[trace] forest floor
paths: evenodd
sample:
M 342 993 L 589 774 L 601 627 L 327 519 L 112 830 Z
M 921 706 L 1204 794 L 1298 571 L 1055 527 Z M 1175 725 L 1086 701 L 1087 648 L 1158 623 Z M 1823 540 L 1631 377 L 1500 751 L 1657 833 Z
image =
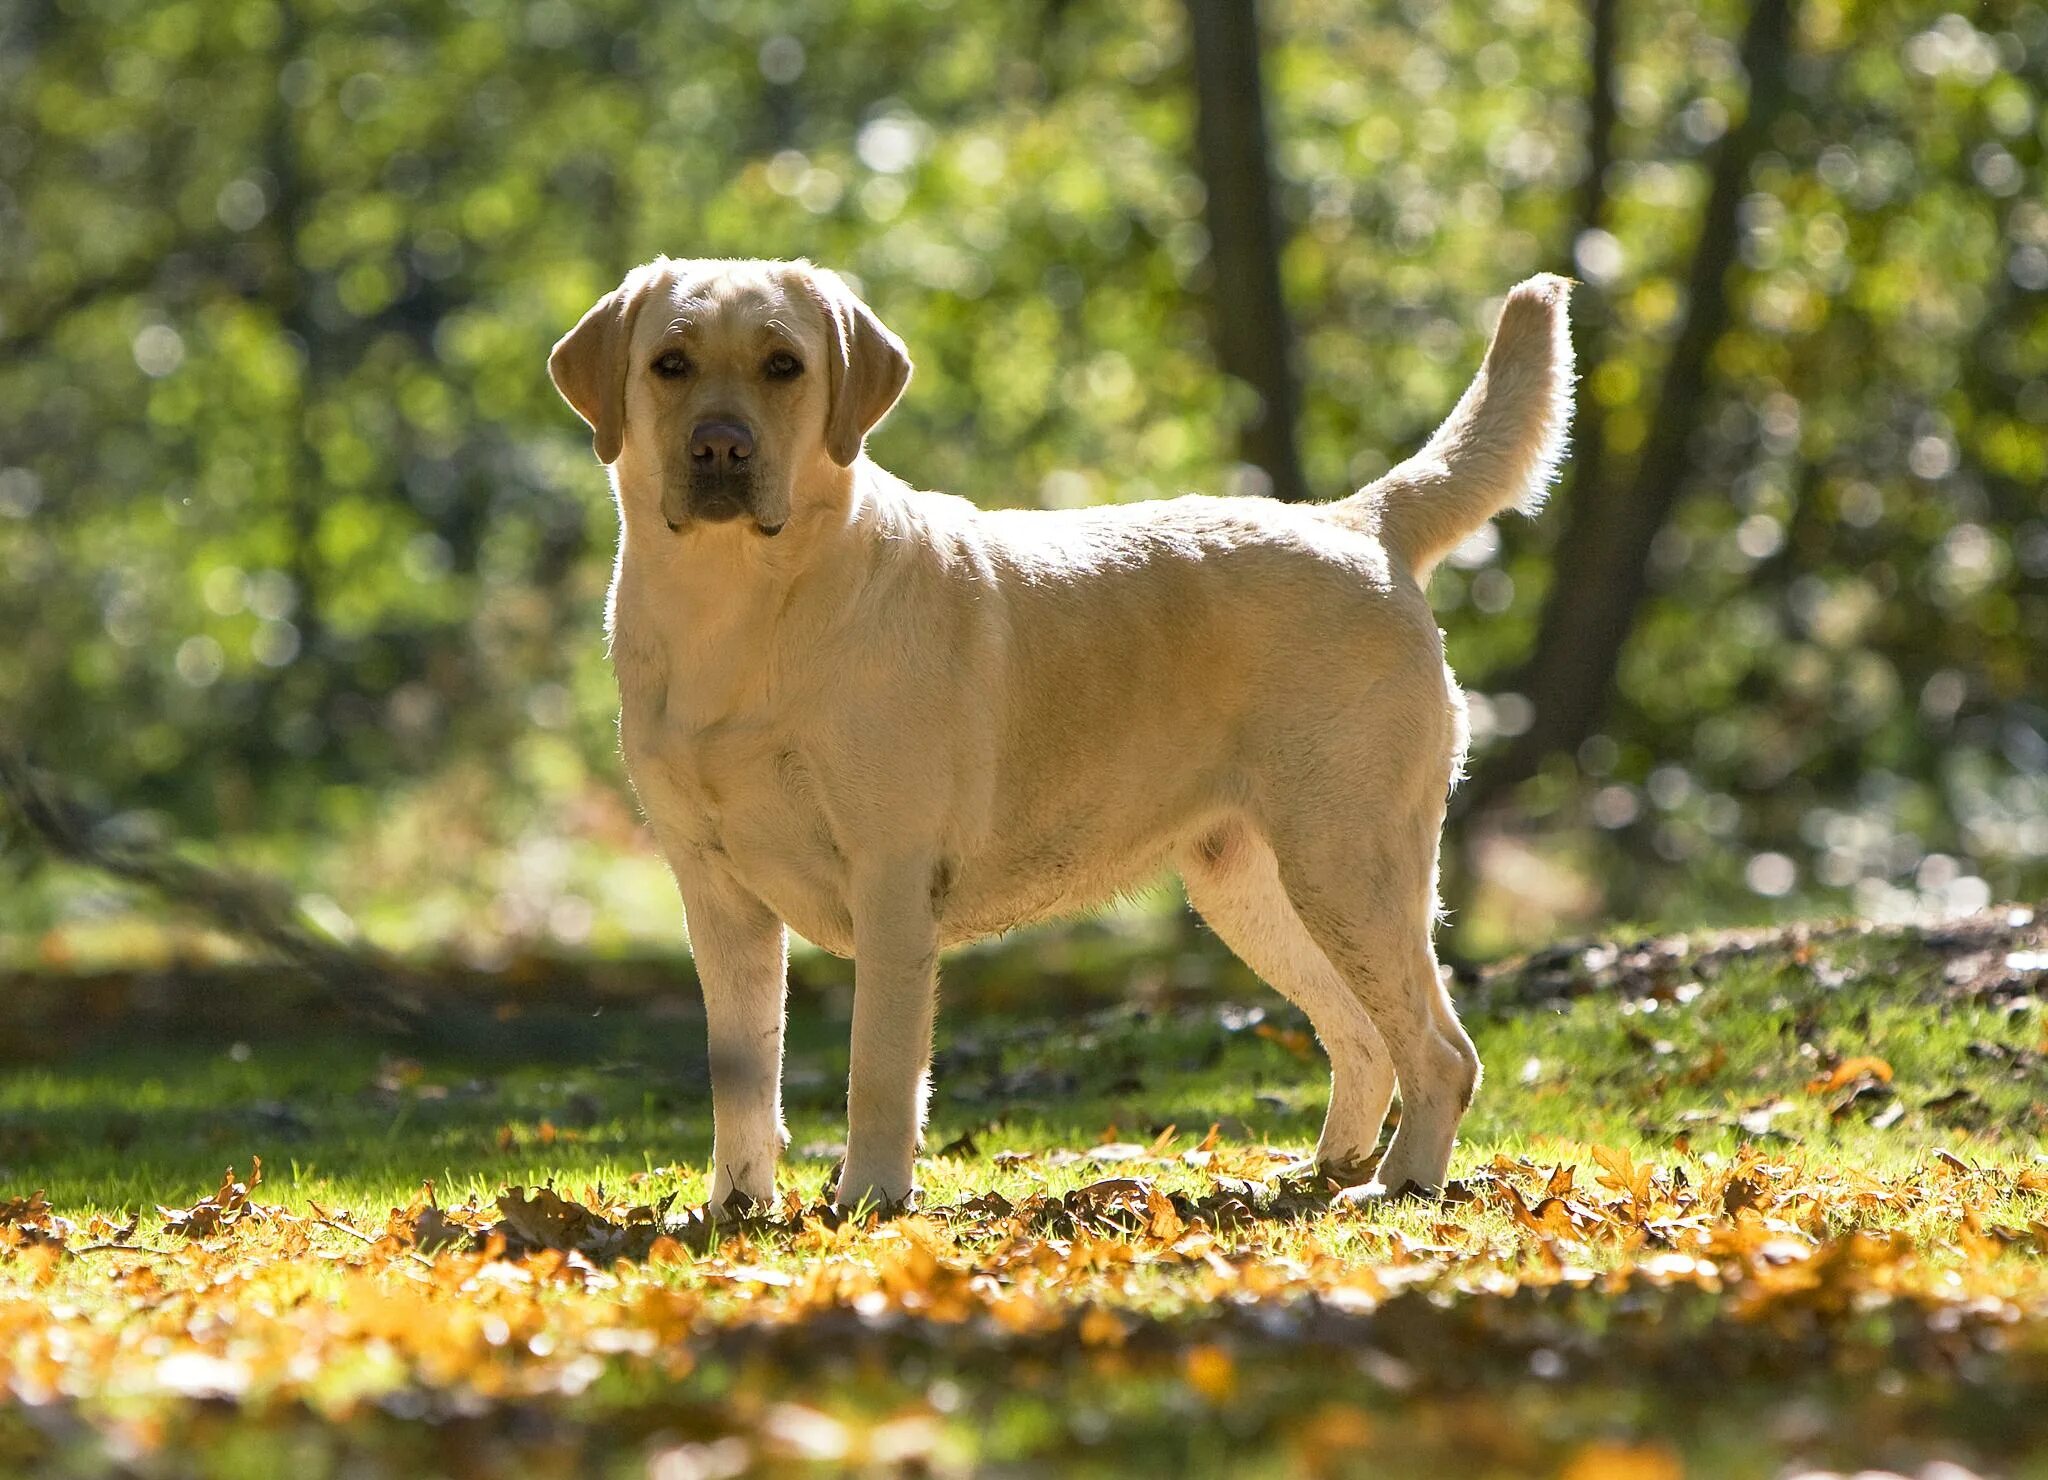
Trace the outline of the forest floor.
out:
M 1495 970 L 1462 995 L 1487 1068 L 1443 1201 L 1353 1206 L 1279 1172 L 1313 1143 L 1328 1077 L 1306 1023 L 1270 993 L 1152 991 L 1143 1006 L 944 1015 L 919 1212 L 836 1224 L 820 1200 L 844 1128 L 845 994 L 806 990 L 793 1001 L 784 1205 L 716 1236 L 699 1219 L 710 1123 L 701 1018 L 672 1003 L 550 1005 L 545 983 L 495 1010 L 458 1002 L 406 1039 L 317 1019 L 238 1021 L 229 990 L 189 1013 L 108 1011 L 106 982 L 12 984 L 0 1020 L 13 1040 L 0 1090 L 0 1473 L 222 1477 L 651 1475 L 666 1480 L 791 1473 L 1553 1476 L 1605 1480 L 1851 1473 L 2048 1475 L 2048 926 L 2022 908 L 1913 932 L 1836 925 L 1573 945 Z

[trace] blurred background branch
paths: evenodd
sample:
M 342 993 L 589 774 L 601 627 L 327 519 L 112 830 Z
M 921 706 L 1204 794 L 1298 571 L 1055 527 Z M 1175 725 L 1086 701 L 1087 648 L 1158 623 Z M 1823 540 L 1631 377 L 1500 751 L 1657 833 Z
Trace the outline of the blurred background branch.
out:
M 404 974 L 399 965 L 367 945 L 346 945 L 313 923 L 285 888 L 276 883 L 203 865 L 117 819 L 97 814 L 13 745 L 0 739 L 0 845 L 39 847 L 52 857 L 146 889 L 177 910 L 191 915 L 319 984 L 343 1011 L 383 1027 L 406 1027 L 418 1021 L 420 1006 L 401 986 Z

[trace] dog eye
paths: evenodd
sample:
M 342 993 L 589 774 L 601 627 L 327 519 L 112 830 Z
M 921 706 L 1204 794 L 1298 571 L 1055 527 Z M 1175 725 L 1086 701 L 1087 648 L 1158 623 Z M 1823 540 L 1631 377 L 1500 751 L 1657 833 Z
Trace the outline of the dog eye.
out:
M 651 367 L 654 374 L 665 379 L 673 379 L 685 377 L 692 367 L 689 358 L 679 351 L 671 350 L 660 355 L 653 363 Z
M 777 380 L 787 380 L 795 378 L 802 373 L 803 365 L 795 356 L 783 351 L 778 351 L 770 355 L 764 364 L 764 371 L 769 378 Z

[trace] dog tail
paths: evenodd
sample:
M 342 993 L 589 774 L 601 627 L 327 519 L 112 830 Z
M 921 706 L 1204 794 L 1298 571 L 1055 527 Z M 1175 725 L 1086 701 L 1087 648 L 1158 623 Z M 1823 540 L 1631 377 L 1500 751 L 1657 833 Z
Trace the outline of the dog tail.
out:
M 1564 456 L 1572 409 L 1574 357 L 1566 318 L 1570 281 L 1545 273 L 1519 284 L 1507 297 L 1482 367 L 1457 405 L 1422 450 L 1355 495 L 1328 507 L 1342 521 L 1372 531 L 1421 585 L 1441 559 L 1488 520 L 1511 505 L 1531 515 L 1539 509 Z

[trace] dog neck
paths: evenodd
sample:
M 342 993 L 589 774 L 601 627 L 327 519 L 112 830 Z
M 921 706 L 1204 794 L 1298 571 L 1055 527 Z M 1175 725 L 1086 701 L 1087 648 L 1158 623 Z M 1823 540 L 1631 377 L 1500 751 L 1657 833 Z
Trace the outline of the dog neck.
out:
M 791 517 L 777 535 L 767 536 L 748 520 L 692 525 L 671 532 L 661 515 L 658 497 L 635 496 L 632 468 L 616 464 L 612 476 L 622 525 L 606 620 L 616 662 L 654 659 L 657 646 L 661 664 L 712 662 L 744 635 L 750 646 L 766 633 L 794 625 L 799 630 L 828 625 L 855 593 L 873 554 L 901 533 L 906 514 L 904 484 L 862 456 L 846 468 L 828 462 L 809 470 L 792 495 Z

